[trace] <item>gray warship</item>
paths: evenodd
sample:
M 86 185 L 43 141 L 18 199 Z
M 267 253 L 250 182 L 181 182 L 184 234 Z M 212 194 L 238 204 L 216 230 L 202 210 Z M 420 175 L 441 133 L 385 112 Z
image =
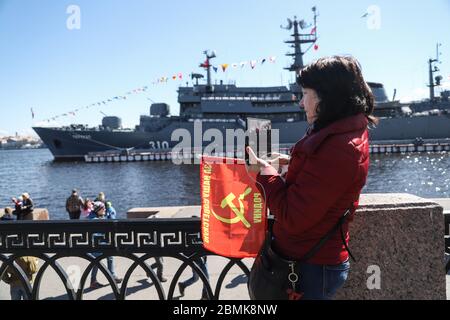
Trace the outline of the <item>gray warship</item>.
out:
M 103 152 L 127 153 L 131 150 L 167 151 L 175 147 L 180 141 L 172 135 L 176 129 L 184 129 L 194 137 L 194 126 L 201 124 L 202 133 L 212 129 L 220 130 L 224 137 L 227 130 L 245 129 L 247 117 L 271 120 L 272 129 L 278 129 L 280 145 L 291 146 L 303 136 L 308 126 L 304 110 L 299 107 L 301 90 L 295 82 L 288 86 L 258 87 L 239 87 L 234 84 L 225 84 L 221 81 L 212 83 L 211 74 L 211 60 L 216 56 L 214 52 L 205 51 L 206 61 L 199 65 L 206 73 L 205 84 L 203 74 L 192 73 L 191 77 L 196 83 L 191 86 L 181 86 L 178 90 L 178 102 L 180 106 L 179 116 L 170 115 L 170 106 L 165 103 L 153 103 L 150 107 L 150 115 L 141 115 L 139 124 L 133 129 L 122 129 L 121 119 L 117 117 L 104 117 L 100 126 L 92 128 L 75 124 L 64 127 L 32 127 L 51 152 L 56 160 L 82 160 L 87 154 Z M 438 59 L 429 59 L 430 83 L 430 98 L 422 102 L 401 103 L 394 98 L 389 100 L 382 83 L 367 82 L 375 97 L 375 115 L 380 118 L 379 125 L 370 131 L 371 140 L 380 144 L 396 141 L 413 141 L 429 139 L 450 139 L 450 111 L 449 91 L 443 91 L 439 97 L 435 97 L 434 90 L 442 78 L 433 74 L 439 70 L 435 65 Z M 315 32 L 306 34 L 302 30 L 311 27 L 304 20 L 288 19 L 288 24 L 284 28 L 291 31 L 291 39 L 284 41 L 294 50 L 286 55 L 293 57 L 293 63 L 286 69 L 297 74 L 304 65 L 303 56 L 316 42 L 318 38 L 316 21 L 318 15 L 313 7 L 314 25 Z M 212 141 L 205 141 L 203 145 L 208 145 Z M 304 51 L 302 45 L 310 46 Z

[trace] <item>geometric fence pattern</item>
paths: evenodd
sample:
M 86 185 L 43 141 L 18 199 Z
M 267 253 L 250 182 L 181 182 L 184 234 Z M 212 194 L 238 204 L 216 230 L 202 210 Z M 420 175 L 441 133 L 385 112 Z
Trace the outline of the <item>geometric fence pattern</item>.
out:
M 249 271 L 245 264 L 239 259 L 230 259 L 221 271 L 216 286 L 212 288 L 206 276 L 201 269 L 195 262 L 199 257 L 214 254 L 203 249 L 200 231 L 200 220 L 196 218 L 185 218 L 181 219 L 144 219 L 77 221 L 17 221 L 0 223 L 0 278 L 8 268 L 18 274 L 28 299 L 38 300 L 42 277 L 49 268 L 54 270 L 64 285 L 69 300 L 82 300 L 84 290 L 89 274 L 94 266 L 99 267 L 99 272 L 103 273 L 112 289 L 114 296 L 117 300 L 126 299 L 127 285 L 133 272 L 137 267 L 141 267 L 154 284 L 160 300 L 173 299 L 175 288 L 183 271 L 189 266 L 197 274 L 205 286 L 209 299 L 218 299 L 225 277 L 230 269 L 236 264 L 248 277 Z M 150 258 L 159 256 L 170 257 L 180 260 L 181 264 L 170 283 L 168 292 L 165 291 L 154 271 L 146 262 Z M 65 271 L 57 261 L 66 257 L 80 257 L 90 262 L 82 275 L 78 289 L 74 287 Z M 133 262 L 126 272 L 120 288 L 115 282 L 107 267 L 100 261 L 108 256 L 121 256 L 129 259 Z M 32 287 L 24 272 L 14 261 L 21 256 L 34 256 L 45 261 L 39 268 Z

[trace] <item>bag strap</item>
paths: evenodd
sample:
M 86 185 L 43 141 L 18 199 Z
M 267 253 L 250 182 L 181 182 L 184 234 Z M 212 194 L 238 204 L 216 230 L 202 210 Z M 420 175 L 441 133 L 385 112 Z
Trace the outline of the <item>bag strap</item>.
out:
M 341 234 L 341 238 L 346 250 L 349 254 L 351 258 L 355 263 L 356 261 L 356 259 L 355 259 L 347 245 L 342 227 L 342 224 L 340 227 Z
M 354 260 L 353 256 L 348 249 L 343 234 L 342 226 L 345 221 L 347 217 L 350 213 L 350 209 L 347 209 L 345 213 L 343 215 L 338 221 L 336 225 L 321 239 L 320 239 L 318 243 L 304 255 L 301 259 L 296 262 L 300 263 L 305 262 L 307 261 L 317 253 L 320 249 L 339 228 L 341 228 L 341 236 L 344 243 L 346 249 L 349 253 L 352 259 Z

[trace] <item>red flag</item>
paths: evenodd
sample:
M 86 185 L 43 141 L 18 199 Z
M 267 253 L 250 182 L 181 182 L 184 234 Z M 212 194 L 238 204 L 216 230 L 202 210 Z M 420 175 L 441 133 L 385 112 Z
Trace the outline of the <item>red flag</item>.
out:
M 202 207 L 201 213 L 203 246 L 208 250 L 220 255 L 233 258 L 256 257 L 264 241 L 267 222 L 266 208 L 264 195 L 260 193 L 256 186 L 256 173 L 247 173 L 244 160 L 203 156 L 200 168 Z
M 208 58 L 206 61 L 201 64 L 200 63 L 200 67 L 205 68 L 207 68 L 211 66 L 209 63 L 209 62 Z
M 314 46 L 314 50 L 316 50 L 316 52 L 319 48 L 319 47 L 316 43 Z
M 316 33 L 316 27 L 312 28 L 312 29 L 310 33 L 311 35 Z

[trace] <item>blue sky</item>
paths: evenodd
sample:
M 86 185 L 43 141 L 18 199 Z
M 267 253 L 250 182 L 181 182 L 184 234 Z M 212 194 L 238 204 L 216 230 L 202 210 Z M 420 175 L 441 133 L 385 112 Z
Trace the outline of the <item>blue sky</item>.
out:
M 318 9 L 319 51 L 310 50 L 304 57 L 306 63 L 323 56 L 338 54 L 351 54 L 361 62 L 366 80 L 384 83 L 389 97 L 397 88 L 397 98 L 404 100 L 417 99 L 427 95 L 427 58 L 436 56 L 436 43 L 441 42 L 442 62 L 439 66 L 446 86 L 450 88 L 450 0 L 410 1 L 405 0 L 387 1 L 370 1 L 282 0 L 278 1 L 244 0 L 211 1 L 201 0 L 160 0 L 0 0 L 0 136 L 13 133 L 32 134 L 31 126 L 49 118 L 120 95 L 139 87 L 148 86 L 147 92 L 129 96 L 127 100 L 116 100 L 109 104 L 86 109 L 51 123 L 57 125 L 76 123 L 95 125 L 100 124 L 103 114 L 120 116 L 126 126 L 132 127 L 138 123 L 140 114 L 148 114 L 151 101 L 170 103 L 172 114 L 178 114 L 177 87 L 186 83 L 190 72 L 201 72 L 198 66 L 203 60 L 202 50 L 209 49 L 217 51 L 215 64 L 240 62 L 276 56 L 276 63 L 234 69 L 230 66 L 225 73 L 220 71 L 212 77 L 217 80 L 236 81 L 237 86 L 254 86 L 287 85 L 293 75 L 282 69 L 290 63 L 290 58 L 283 55 L 290 49 L 283 41 L 288 39 L 290 33 L 279 26 L 295 15 L 312 23 L 311 8 L 315 5 Z M 360 18 L 372 4 L 380 8 L 380 29 L 368 28 L 366 18 Z M 69 30 L 66 24 L 71 15 L 66 12 L 70 4 L 80 7 L 80 29 Z M 170 77 L 181 72 L 184 77 L 182 81 L 169 80 L 166 84 L 152 84 L 156 79 L 165 76 Z M 35 119 L 31 117 L 30 107 L 34 109 Z

